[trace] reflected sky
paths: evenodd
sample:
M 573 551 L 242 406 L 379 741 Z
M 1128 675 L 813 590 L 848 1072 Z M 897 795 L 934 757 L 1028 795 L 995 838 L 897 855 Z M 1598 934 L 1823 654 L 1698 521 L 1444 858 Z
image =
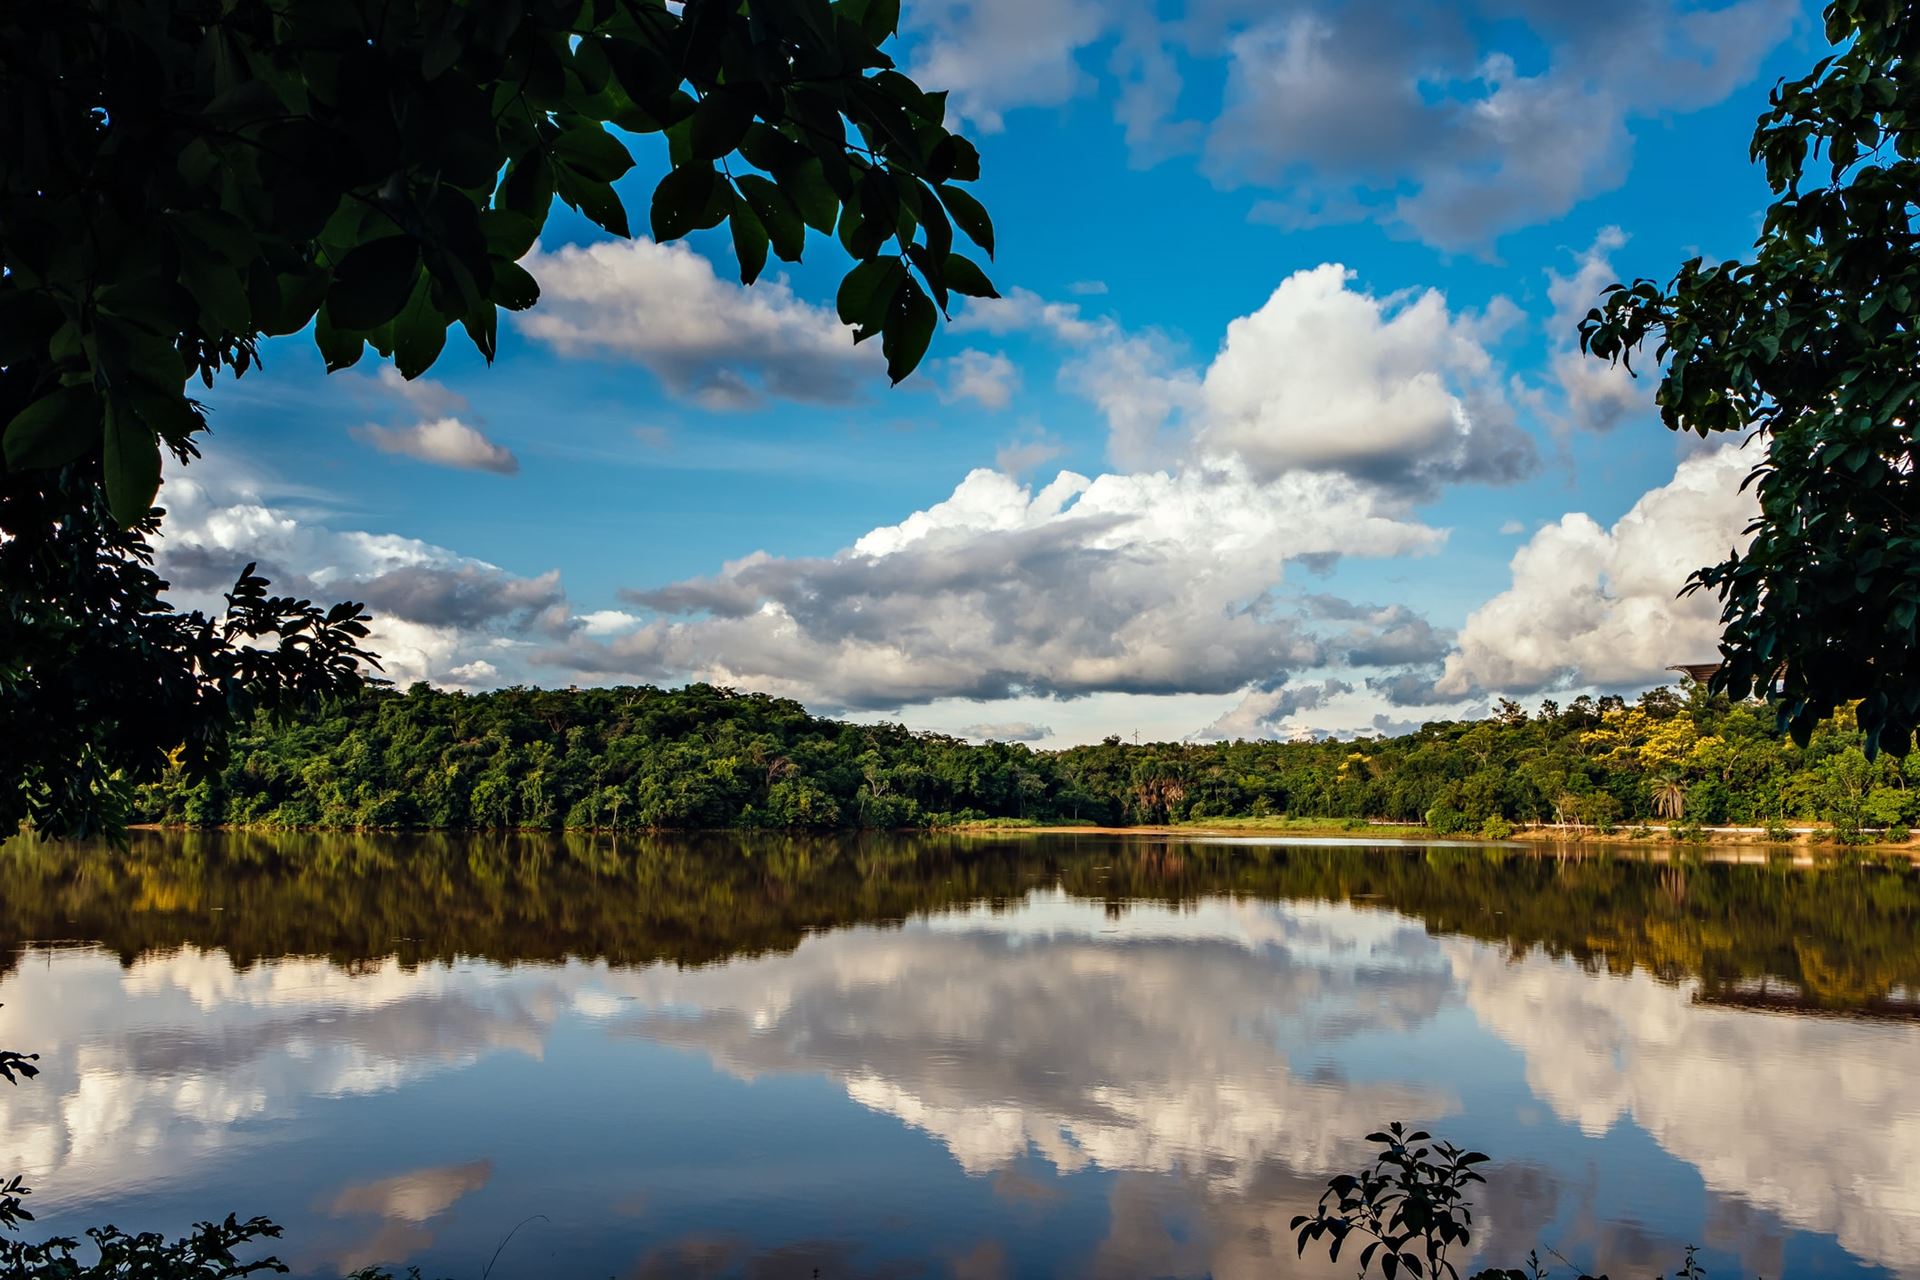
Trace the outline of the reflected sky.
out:
M 1009 900 L 806 935 L 793 950 L 701 966 L 377 960 L 356 964 L 290 956 L 235 967 L 224 951 L 187 946 L 122 959 L 90 945 L 28 946 L 0 983 L 0 1043 L 42 1053 L 41 1079 L 0 1093 L 0 1132 L 48 1232 L 110 1219 L 126 1228 L 178 1227 L 199 1214 L 266 1213 L 288 1226 L 285 1254 L 304 1274 L 334 1274 L 375 1261 L 474 1276 L 517 1223 L 492 1275 L 811 1275 L 1073 1276 L 1347 1274 L 1296 1262 L 1288 1219 L 1310 1208 L 1327 1176 L 1358 1161 L 1366 1132 L 1392 1117 L 1419 1121 L 1497 1156 L 1480 1202 L 1481 1262 L 1510 1264 L 1538 1243 L 1617 1276 L 1671 1269 L 1685 1241 L 1702 1243 L 1717 1274 L 1920 1276 L 1920 1027 L 1910 1020 L 1798 1016 L 1702 1004 L 1692 982 L 1608 972 L 1431 929 L 1423 919 L 1368 904 L 1208 897 L 1183 905 L 1098 902 L 1045 886 Z

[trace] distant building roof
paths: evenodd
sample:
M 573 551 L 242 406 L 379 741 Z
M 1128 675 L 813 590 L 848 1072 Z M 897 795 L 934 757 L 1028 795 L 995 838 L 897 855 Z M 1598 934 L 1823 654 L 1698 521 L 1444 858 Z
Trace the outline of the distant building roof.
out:
M 1719 669 L 1722 664 L 1718 662 L 1695 664 L 1683 664 L 1668 666 L 1667 670 L 1678 672 L 1684 675 L 1690 680 L 1701 683 L 1707 682 Z

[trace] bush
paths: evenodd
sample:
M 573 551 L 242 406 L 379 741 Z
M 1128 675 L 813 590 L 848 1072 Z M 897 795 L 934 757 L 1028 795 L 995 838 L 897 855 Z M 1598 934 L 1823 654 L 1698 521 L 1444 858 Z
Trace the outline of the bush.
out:
M 1889 843 L 1907 843 L 1911 837 L 1911 830 L 1904 824 L 1896 823 L 1888 828 L 1884 834 L 1885 841 Z
M 1794 838 L 1794 832 L 1782 822 L 1776 820 L 1767 824 L 1766 829 L 1766 835 L 1768 840 L 1779 843 L 1788 843 Z
M 1314 1214 L 1291 1219 L 1300 1255 L 1309 1243 L 1327 1241 L 1334 1262 L 1350 1238 L 1357 1247 L 1359 1276 L 1366 1277 L 1375 1264 L 1387 1280 L 1403 1276 L 1423 1280 L 1459 1280 L 1460 1271 L 1448 1252 L 1456 1248 L 1468 1253 L 1474 1212 L 1466 1194 L 1471 1185 L 1487 1181 L 1475 1166 L 1488 1162 L 1486 1154 L 1461 1149 L 1397 1122 L 1367 1138 L 1381 1148 L 1370 1167 L 1330 1179 Z M 1534 1251 L 1524 1268 L 1486 1268 L 1474 1273 L 1471 1280 L 1543 1280 L 1548 1273 Z M 1697 1248 L 1689 1245 L 1673 1280 L 1705 1280 L 1705 1272 L 1696 1261 Z
M 1505 840 L 1511 838 L 1515 829 L 1512 823 L 1497 814 L 1487 818 L 1480 828 L 1480 837 L 1490 840 Z
M 1705 842 L 1706 834 L 1699 822 L 1683 822 L 1668 825 L 1667 832 L 1670 839 L 1677 842 L 1692 843 Z
M 1459 834 L 1471 830 L 1471 820 L 1463 813 L 1443 800 L 1428 810 L 1424 816 L 1426 824 L 1435 834 L 1442 836 Z
M 1653 832 L 1645 823 L 1638 824 L 1628 833 L 1631 840 L 1647 840 L 1652 838 Z

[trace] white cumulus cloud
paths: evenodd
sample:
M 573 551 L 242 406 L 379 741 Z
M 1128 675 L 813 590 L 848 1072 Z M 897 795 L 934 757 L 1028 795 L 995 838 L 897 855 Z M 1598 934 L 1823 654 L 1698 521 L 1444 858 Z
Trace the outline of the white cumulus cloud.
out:
M 480 431 L 456 418 L 445 417 L 398 428 L 369 424 L 353 429 L 353 435 L 381 451 L 460 469 L 489 471 L 500 474 L 515 474 L 518 470 L 518 461 L 510 450 L 491 441 Z
M 1682 460 L 1671 482 L 1650 491 L 1609 528 L 1583 513 L 1572 513 L 1538 530 L 1512 558 L 1510 586 L 1477 609 L 1467 620 L 1436 688 L 1442 696 L 1463 697 L 1492 690 L 1516 695 L 1560 686 L 1639 687 L 1665 680 L 1668 665 L 1712 660 L 1717 651 L 1718 601 L 1704 592 L 1676 598 L 1692 571 L 1720 561 L 1747 537 L 1743 531 L 1758 511 L 1753 493 L 1739 488 L 1757 458 L 1735 444 Z
M 710 408 L 739 409 L 771 396 L 821 403 L 849 403 L 882 376 L 878 343 L 855 347 L 850 333 L 830 310 L 800 299 L 782 279 L 764 278 L 749 289 L 719 277 L 710 262 L 683 243 L 660 244 L 639 239 L 547 250 L 537 248 L 524 263 L 541 285 L 541 305 L 515 317 L 523 333 L 566 357 L 630 360 L 648 368 L 671 394 Z

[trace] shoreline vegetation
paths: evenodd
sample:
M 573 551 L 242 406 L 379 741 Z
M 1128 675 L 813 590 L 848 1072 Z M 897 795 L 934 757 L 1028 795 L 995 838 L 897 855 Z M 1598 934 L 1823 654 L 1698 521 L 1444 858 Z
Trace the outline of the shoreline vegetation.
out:
M 1851 711 L 1819 724 L 1804 748 L 1779 735 L 1769 706 L 1717 697 L 1696 683 L 1639 695 L 1542 703 L 1534 713 L 1506 700 L 1485 720 L 1433 721 L 1399 737 L 1129 744 L 1116 734 L 1090 746 L 1042 750 L 1017 743 L 973 743 L 892 723 L 853 723 L 810 715 L 800 703 L 705 685 L 448 693 L 425 685 L 368 692 L 296 721 L 261 717 L 241 734 L 223 769 L 197 778 L 176 767 L 124 796 L 125 819 L 154 825 L 336 831 L 642 831 L 861 829 L 1165 831 L 1187 835 L 1312 835 L 1496 841 L 1910 847 L 1920 819 L 1920 766 L 1885 754 L 1869 759 Z
M 1784 836 L 1765 827 L 1692 827 L 1659 825 L 1640 830 L 1601 831 L 1576 824 L 1525 826 L 1496 838 L 1472 832 L 1443 835 L 1426 824 L 1375 819 L 1336 821 L 1279 817 L 1230 819 L 1173 824 L 1105 825 L 1031 819 L 973 819 L 934 825 L 884 829 L 894 834 L 1035 835 L 1249 839 L 1272 837 L 1324 840 L 1375 847 L 1392 843 L 1514 844 L 1580 850 L 1619 848 L 1693 851 L 1705 848 L 1744 850 L 1769 857 L 1874 855 L 1909 858 L 1920 864 L 1920 842 L 1910 835 L 1897 839 L 1882 831 L 1867 830 L 1844 840 L 1828 827 L 1789 826 Z M 148 822 L 129 824 L 129 831 L 200 831 L 365 834 L 420 832 L 423 828 L 305 826 L 283 827 L 261 824 L 203 824 Z M 620 828 L 638 834 L 720 834 L 734 828 Z M 612 828 L 562 828 L 579 834 L 613 834 Z M 525 834 L 539 833 L 541 828 L 514 827 L 490 829 Z
M 997 819 L 954 823 L 937 830 L 957 833 L 1094 835 L 1247 838 L 1272 837 L 1324 838 L 1356 843 L 1449 841 L 1479 844 L 1521 844 L 1560 847 L 1697 848 L 1702 846 L 1742 849 L 1786 856 L 1799 852 L 1870 852 L 1920 859 L 1920 840 L 1866 828 L 1845 839 L 1830 827 L 1806 824 L 1774 828 L 1758 826 L 1704 826 L 1658 822 L 1643 828 L 1605 830 L 1574 823 L 1516 826 L 1508 833 L 1494 838 L 1475 831 L 1442 834 L 1427 824 L 1376 819 L 1342 820 L 1279 818 L 1234 818 L 1174 824 L 1117 826 Z
M 361 694 L 305 718 L 256 718 L 219 769 L 197 777 L 178 767 L 122 798 L 128 823 L 204 828 L 393 831 L 1040 830 L 1232 836 L 1282 835 L 1571 843 L 1815 847 L 1870 846 L 1907 851 L 1920 812 L 1920 763 L 1867 753 L 1851 711 L 1821 723 L 1802 746 L 1778 733 L 1771 707 L 1710 694 L 1702 685 L 1525 708 L 1505 700 L 1484 720 L 1431 722 L 1392 738 L 1130 743 L 1120 738 L 1055 750 L 817 717 L 792 701 L 708 686 L 446 692 L 423 685 Z

